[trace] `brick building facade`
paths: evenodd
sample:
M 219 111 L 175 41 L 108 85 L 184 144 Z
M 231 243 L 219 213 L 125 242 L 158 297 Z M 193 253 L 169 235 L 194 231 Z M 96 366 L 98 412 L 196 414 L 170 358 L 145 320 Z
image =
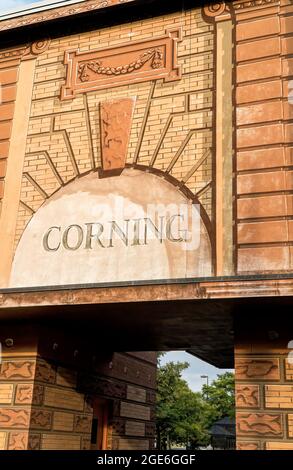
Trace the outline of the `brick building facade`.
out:
M 237 440 L 239 449 L 289 449 L 293 447 L 292 412 L 293 384 L 290 364 L 292 273 L 292 106 L 290 99 L 292 72 L 292 6 L 290 0 L 241 0 L 200 4 L 192 0 L 165 2 L 158 0 L 85 0 L 0 16 L 0 73 L 1 93 L 0 118 L 0 337 L 3 353 L 0 376 L 0 449 L 151 449 L 154 445 L 154 421 L 156 353 L 134 351 L 184 349 L 220 367 L 236 367 Z M 187 229 L 196 238 L 191 246 L 176 221 L 185 219 L 181 207 L 187 207 Z M 161 227 L 146 209 L 159 203 Z M 115 211 L 122 202 L 124 211 L 121 220 Z

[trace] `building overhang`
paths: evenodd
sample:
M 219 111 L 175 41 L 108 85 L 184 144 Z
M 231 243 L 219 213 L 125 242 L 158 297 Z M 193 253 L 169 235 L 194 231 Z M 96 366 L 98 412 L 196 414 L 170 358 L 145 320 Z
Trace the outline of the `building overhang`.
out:
M 83 337 L 88 337 L 90 342 L 98 337 L 97 346 L 99 350 L 115 347 L 117 351 L 130 350 L 185 350 L 219 367 L 233 367 L 234 327 L 235 314 L 240 318 L 252 312 L 258 312 L 255 316 L 267 316 L 270 312 L 282 309 L 283 313 L 290 312 L 293 290 L 293 275 L 285 275 L 277 277 L 265 276 L 235 277 L 204 280 L 176 280 L 82 286 L 69 286 L 22 289 L 1 289 L 0 294 L 0 316 L 3 325 L 13 322 L 38 325 L 59 330 L 66 331 L 70 328 Z M 274 326 L 267 324 L 267 329 L 271 330 Z

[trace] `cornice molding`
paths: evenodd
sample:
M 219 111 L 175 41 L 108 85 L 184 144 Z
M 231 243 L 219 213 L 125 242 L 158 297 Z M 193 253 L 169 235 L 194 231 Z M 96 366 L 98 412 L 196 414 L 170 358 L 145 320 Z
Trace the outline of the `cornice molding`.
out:
M 41 11 L 6 20 L 0 21 L 0 33 L 6 31 L 21 28 L 32 25 L 40 24 L 55 20 L 88 12 L 93 12 L 99 10 L 124 4 L 136 2 L 138 0 L 88 0 L 88 1 L 55 8 L 51 10 Z M 239 1 L 231 2 L 218 1 L 208 3 L 203 9 L 205 16 L 211 20 L 216 20 L 220 17 L 222 17 L 232 9 L 236 12 L 257 7 L 262 7 L 267 5 L 279 3 L 279 0 L 237 0 Z
M 23 55 L 25 52 L 27 48 L 26 46 L 24 46 L 20 47 L 11 49 L 5 49 L 1 51 L 0 52 L 0 61 L 8 61 L 14 59 L 20 59 Z
M 76 304 L 88 305 L 92 304 L 115 303 L 121 302 L 121 297 L 129 302 L 141 302 L 175 300 L 238 299 L 273 297 L 287 297 L 293 295 L 293 278 L 281 279 L 276 276 L 276 278 L 259 280 L 255 279 L 211 280 L 193 282 L 187 279 L 182 282 L 165 282 L 155 281 L 151 283 L 142 283 L 133 284 L 127 283 L 90 286 L 77 286 L 59 287 L 23 289 L 0 289 L 0 311 L 18 308 Z M 37 315 L 41 313 L 37 309 Z
M 30 43 L 20 47 L 16 48 L 7 49 L 0 51 L 0 60 L 1 62 L 5 61 L 9 61 L 13 59 L 26 60 L 32 59 L 48 50 L 51 40 L 47 38 L 41 40 Z
M 233 6 L 234 10 L 245 10 L 251 8 L 259 7 L 262 6 L 266 6 L 270 4 L 278 4 L 279 2 L 279 0 L 252 0 L 248 1 L 246 0 L 243 0 L 239 1 L 233 2 Z
M 212 2 L 206 4 L 203 8 L 203 12 L 208 22 L 209 21 L 216 21 L 216 22 L 225 20 L 229 18 L 229 14 L 234 11 L 236 13 L 260 7 L 269 7 L 274 4 L 278 4 L 281 0 L 240 0 L 232 2 L 221 0 L 220 1 Z
M 74 5 L 70 5 L 56 8 L 48 11 L 44 11 L 23 16 L 7 20 L 0 21 L 0 32 L 37 24 L 43 23 L 61 18 L 77 15 L 83 13 L 94 11 L 106 8 L 133 2 L 137 0 L 89 0 L 86 2 L 78 3 Z

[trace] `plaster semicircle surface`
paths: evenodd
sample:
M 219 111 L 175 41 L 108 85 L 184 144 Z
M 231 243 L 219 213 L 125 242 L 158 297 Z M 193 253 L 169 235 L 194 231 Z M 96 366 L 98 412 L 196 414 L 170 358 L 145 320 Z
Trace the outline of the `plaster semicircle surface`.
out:
M 90 284 L 161 280 L 212 276 L 212 261 L 210 239 L 197 206 L 193 205 L 180 190 L 166 180 L 157 175 L 136 169 L 126 168 L 121 175 L 108 178 L 100 178 L 98 173 L 91 173 L 66 185 L 48 199 L 34 215 L 25 229 L 16 250 L 11 273 L 9 287 L 29 287 Z

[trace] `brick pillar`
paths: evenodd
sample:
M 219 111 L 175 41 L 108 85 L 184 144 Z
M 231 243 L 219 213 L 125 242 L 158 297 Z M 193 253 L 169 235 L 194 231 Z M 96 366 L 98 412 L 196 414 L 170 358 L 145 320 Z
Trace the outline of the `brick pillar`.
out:
M 6 355 L 1 365 L 0 378 L 0 449 L 17 450 L 72 450 L 89 449 L 92 418 L 92 409 L 83 393 L 78 392 L 76 388 L 77 373 L 72 369 L 62 367 L 33 355 L 12 354 L 11 356 Z
M 1 326 L 0 341 L 3 350 L 0 368 L 0 450 L 89 450 L 91 446 L 91 434 L 95 403 L 100 400 L 107 402 L 108 408 L 106 445 L 107 449 L 132 450 L 147 450 L 154 448 L 155 427 L 154 416 L 156 381 L 156 353 L 138 352 L 115 353 L 92 350 L 95 342 L 89 340 L 85 331 L 79 336 L 72 331 L 65 339 L 62 330 L 34 325 L 22 327 L 16 324 Z
M 72 450 L 89 449 L 93 410 L 86 395 L 78 390 L 78 371 L 84 366 L 74 358 L 73 351 L 74 338 L 64 346 L 59 341 L 59 350 L 54 348 L 57 333 L 45 330 L 46 338 L 36 326 L 26 327 L 15 325 L 1 327 L 0 340 L 2 347 L 2 361 L 0 365 L 0 450 L 48 450 L 52 449 L 61 450 Z M 70 363 L 66 350 L 73 357 Z M 88 363 L 87 357 L 84 363 Z
M 235 359 L 236 381 L 236 419 L 237 449 L 242 450 L 266 450 L 293 449 L 293 366 L 288 358 L 290 351 L 287 347 L 293 336 L 292 322 L 282 316 L 282 308 L 277 307 L 278 315 L 268 314 L 258 322 L 253 317 L 243 313 L 242 319 L 236 319 Z M 263 306 L 261 310 L 265 313 L 267 309 Z

